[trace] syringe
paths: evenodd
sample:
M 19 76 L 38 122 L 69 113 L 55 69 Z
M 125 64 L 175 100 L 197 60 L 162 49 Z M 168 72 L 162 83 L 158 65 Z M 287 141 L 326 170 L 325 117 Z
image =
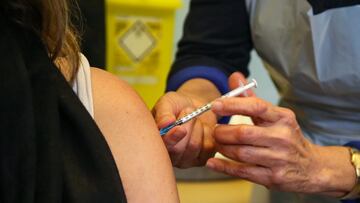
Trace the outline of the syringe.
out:
M 176 126 L 181 125 L 189 121 L 194 118 L 199 116 L 207 111 L 211 109 L 212 103 L 213 102 L 210 102 L 203 106 L 190 113 L 179 119 L 175 121 L 175 122 L 164 128 L 160 129 L 160 135 L 162 136 L 166 134 L 169 131 Z M 241 94 L 247 90 L 250 89 L 254 87 L 256 88 L 257 87 L 257 83 L 255 79 L 252 79 L 252 81 L 246 85 L 245 86 L 241 86 L 227 93 L 220 97 L 221 98 L 233 97 L 237 96 Z

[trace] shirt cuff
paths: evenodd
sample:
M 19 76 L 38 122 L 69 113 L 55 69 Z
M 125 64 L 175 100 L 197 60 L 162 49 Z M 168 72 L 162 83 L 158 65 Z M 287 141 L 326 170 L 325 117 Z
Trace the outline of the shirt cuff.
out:
M 353 141 L 348 143 L 344 146 L 346 146 L 358 149 L 359 151 L 360 149 L 360 141 Z
M 182 84 L 188 80 L 196 78 L 203 78 L 208 80 L 212 82 L 218 89 L 223 95 L 229 91 L 228 80 L 228 79 L 225 73 L 224 73 L 220 70 L 214 67 L 206 66 L 192 66 L 181 70 L 170 76 L 168 80 L 167 85 L 166 92 L 170 91 L 174 91 L 178 89 Z M 219 120 L 220 121 L 218 122 L 222 124 L 227 123 L 230 121 L 230 117 L 224 117 Z
M 358 200 L 341 200 L 341 203 L 357 203 L 360 201 Z

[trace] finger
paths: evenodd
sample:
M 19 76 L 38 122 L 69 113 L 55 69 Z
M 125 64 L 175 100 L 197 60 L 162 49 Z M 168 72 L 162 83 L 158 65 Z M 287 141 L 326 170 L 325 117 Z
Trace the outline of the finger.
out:
M 229 87 L 230 89 L 234 89 L 242 85 L 242 86 L 248 83 L 248 82 L 242 73 L 238 72 L 234 72 L 229 78 L 228 81 Z M 247 90 L 246 93 L 246 95 L 250 96 L 254 96 L 255 95 L 253 91 L 251 90 Z
M 206 162 L 209 158 L 214 156 L 215 154 L 215 141 L 213 135 L 213 127 L 212 127 L 208 125 L 204 125 L 204 133 L 203 146 L 201 150 L 200 154 L 198 158 L 199 163 L 201 166 L 205 165 Z
M 271 135 L 270 128 L 266 128 L 250 125 L 241 124 L 239 125 L 219 125 L 215 128 L 214 133 L 214 137 L 217 143 L 225 145 L 250 145 L 262 147 L 271 147 L 273 142 L 271 140 L 273 139 Z
M 170 130 L 167 134 L 163 136 L 163 141 L 167 148 L 168 149 L 169 149 L 173 147 L 177 144 L 185 137 L 187 133 L 186 129 L 180 126 L 178 126 Z
M 217 145 L 217 151 L 219 152 L 230 159 L 240 162 L 253 165 L 257 165 L 269 168 L 276 166 L 282 165 L 285 161 L 281 153 L 274 152 L 274 151 L 268 148 L 264 148 L 251 146 L 247 145 Z
M 183 167 L 181 166 L 182 162 L 181 162 L 184 152 L 185 152 L 189 142 L 192 133 L 194 122 L 195 121 L 191 121 L 181 126 L 177 126 L 177 129 L 183 129 L 186 133 L 184 134 L 186 134 L 179 142 L 175 144 L 176 145 L 168 149 L 169 153 L 174 166 Z M 183 110 L 179 116 L 180 117 L 181 117 L 187 114 L 193 110 L 191 108 L 187 108 L 184 112 Z
M 193 162 L 197 162 L 198 158 L 199 155 L 203 146 L 203 130 L 201 122 L 197 120 L 196 122 L 193 122 L 190 139 L 186 147 L 186 149 L 182 156 L 181 161 L 180 161 L 182 166 L 199 165 Z
M 180 142 L 186 142 L 186 136 L 187 132 L 184 127 L 179 126 L 169 131 L 164 137 L 163 135 L 163 140 L 165 145 L 167 149 L 171 160 L 173 165 L 176 166 L 181 157 L 184 150 L 181 146 Z
M 184 100 L 176 95 L 178 94 L 174 92 L 170 92 L 165 95 L 157 102 L 152 110 L 152 113 L 159 128 L 163 128 L 176 121 L 176 118 L 186 106 L 185 102 L 182 101 Z
M 244 76 L 241 72 L 235 72 L 231 74 L 228 80 L 229 87 L 230 89 L 234 89 L 238 87 L 239 87 L 239 81 L 244 84 L 248 83 L 247 82 L 246 78 Z
M 271 104 L 260 99 L 255 97 L 235 97 L 231 98 L 224 98 L 216 100 L 212 104 L 212 108 L 213 112 L 217 114 L 222 116 L 239 115 L 243 115 L 251 117 L 259 118 L 265 121 L 270 122 L 274 122 L 278 121 L 281 117 L 281 113 L 277 108 Z
M 194 122 L 193 127 L 191 132 L 191 136 L 185 151 L 181 159 L 182 164 L 181 165 L 186 167 L 193 166 L 199 166 L 199 163 L 198 158 L 200 154 L 202 147 L 203 149 L 204 133 L 203 126 L 200 121 L 196 120 L 198 121 Z
M 209 168 L 218 172 L 223 173 L 253 182 L 259 184 L 267 186 L 270 185 L 271 170 L 260 166 L 252 165 L 245 164 L 232 161 L 215 158 L 210 158 L 212 159 L 209 159 L 206 165 Z
M 152 110 L 152 113 L 156 123 L 159 128 L 164 128 L 168 126 L 172 123 L 176 121 L 176 117 L 171 105 L 168 104 L 164 102 L 160 102 L 156 104 Z

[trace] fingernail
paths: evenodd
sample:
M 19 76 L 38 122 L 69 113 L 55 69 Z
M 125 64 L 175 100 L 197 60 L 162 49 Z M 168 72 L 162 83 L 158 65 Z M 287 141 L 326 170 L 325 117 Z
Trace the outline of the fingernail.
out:
M 216 111 L 221 111 L 223 108 L 223 103 L 219 101 L 214 101 L 212 104 L 212 109 Z
M 169 127 L 174 121 L 175 120 L 168 117 L 164 117 L 160 119 L 158 123 L 158 125 L 162 126 L 164 128 Z

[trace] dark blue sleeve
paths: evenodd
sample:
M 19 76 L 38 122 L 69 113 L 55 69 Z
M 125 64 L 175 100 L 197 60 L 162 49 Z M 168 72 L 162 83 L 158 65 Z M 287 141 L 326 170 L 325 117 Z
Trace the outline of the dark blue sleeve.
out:
M 176 58 L 169 73 L 167 90 L 174 90 L 183 82 L 192 78 L 197 77 L 205 78 L 211 80 L 219 89 L 223 93 L 227 91 L 227 77 L 232 73 L 236 71 L 240 71 L 246 76 L 249 74 L 248 67 L 252 45 L 248 15 L 245 3 L 245 0 L 191 0 L 190 5 L 190 9 L 185 22 L 183 30 L 183 35 L 178 45 L 178 50 L 176 54 Z M 217 74 L 218 78 L 212 76 Z
M 169 78 L 166 91 L 172 91 L 177 89 L 186 81 L 192 78 L 202 78 L 207 79 L 213 82 L 217 87 L 222 94 L 224 94 L 229 91 L 229 89 L 227 79 L 227 75 L 217 68 L 216 67 L 204 66 L 191 66 L 180 70 L 169 77 Z
M 343 200 L 340 202 L 345 203 L 360 203 L 360 200 L 358 199 L 354 200 Z
M 347 143 L 346 146 L 352 147 L 360 150 L 360 141 L 354 141 Z
M 311 4 L 313 11 L 314 14 L 318 14 L 330 9 L 339 8 L 341 7 L 352 6 L 360 4 L 360 0 L 309 0 L 307 1 Z

